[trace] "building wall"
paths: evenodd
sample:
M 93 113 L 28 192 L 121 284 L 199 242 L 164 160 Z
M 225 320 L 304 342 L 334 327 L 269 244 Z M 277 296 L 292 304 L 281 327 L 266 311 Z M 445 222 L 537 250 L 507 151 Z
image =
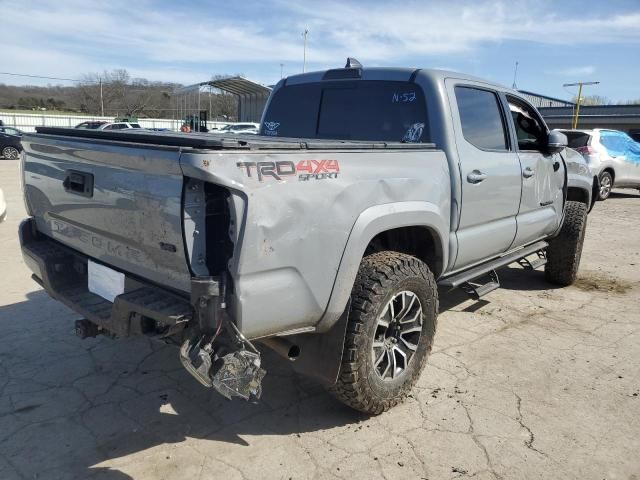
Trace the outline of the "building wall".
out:
M 238 95 L 238 113 L 239 115 L 238 122 L 252 122 L 259 123 L 261 120 L 262 114 L 269 95 L 255 94 Z
M 88 121 L 114 121 L 114 117 L 87 116 L 77 115 L 55 115 L 43 113 L 41 114 L 31 114 L 13 113 L 9 111 L 1 111 L 0 118 L 5 126 L 14 127 L 27 132 L 34 132 L 36 126 L 60 127 L 75 127 L 77 124 Z M 176 131 L 180 128 L 182 121 L 174 119 L 164 119 L 142 118 L 137 121 L 144 128 L 167 128 Z M 219 128 L 230 122 L 208 122 L 208 128 Z
M 606 105 L 602 106 L 581 106 L 577 129 L 605 128 L 625 131 L 629 133 L 633 133 L 640 130 L 640 105 Z M 550 128 L 562 128 L 567 129 L 571 128 L 574 114 L 574 109 L 569 107 L 558 107 L 554 108 L 540 108 L 539 110 Z

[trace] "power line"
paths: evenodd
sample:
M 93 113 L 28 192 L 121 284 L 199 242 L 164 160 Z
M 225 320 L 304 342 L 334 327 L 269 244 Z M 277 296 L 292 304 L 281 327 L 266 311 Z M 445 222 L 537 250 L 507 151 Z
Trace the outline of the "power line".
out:
M 55 77 L 41 76 L 37 75 L 23 74 L 11 72 L 0 72 L 0 75 L 5 75 L 23 77 L 43 79 L 56 80 L 67 81 L 78 82 L 95 83 L 99 83 L 94 81 L 88 80 L 82 80 L 65 78 Z

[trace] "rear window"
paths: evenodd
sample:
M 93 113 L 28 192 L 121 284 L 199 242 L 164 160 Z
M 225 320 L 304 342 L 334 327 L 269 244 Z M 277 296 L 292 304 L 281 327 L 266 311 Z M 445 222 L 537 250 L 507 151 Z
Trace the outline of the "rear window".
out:
M 582 132 L 572 132 L 562 131 L 567 136 L 568 142 L 568 147 L 575 149 L 587 146 L 590 139 L 590 135 L 586 133 Z
M 260 132 L 263 135 L 288 137 L 372 141 L 421 142 L 429 142 L 426 107 L 423 92 L 418 85 L 406 82 L 365 81 L 350 81 L 326 82 L 287 86 L 279 89 L 269 103 Z
M 131 126 L 133 128 L 141 128 L 141 126 L 140 125 L 136 123 L 132 123 Z

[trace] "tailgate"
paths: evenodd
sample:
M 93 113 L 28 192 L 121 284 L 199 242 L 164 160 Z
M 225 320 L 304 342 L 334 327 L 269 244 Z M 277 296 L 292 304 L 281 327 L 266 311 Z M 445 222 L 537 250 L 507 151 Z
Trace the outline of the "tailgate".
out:
M 179 162 L 180 151 L 177 147 L 144 146 L 42 135 L 24 135 L 22 142 L 25 152 L 25 196 L 39 231 L 84 254 L 117 269 L 137 275 L 156 283 L 185 291 L 190 291 L 190 273 L 186 261 L 182 231 L 182 215 L 181 204 L 183 180 Z

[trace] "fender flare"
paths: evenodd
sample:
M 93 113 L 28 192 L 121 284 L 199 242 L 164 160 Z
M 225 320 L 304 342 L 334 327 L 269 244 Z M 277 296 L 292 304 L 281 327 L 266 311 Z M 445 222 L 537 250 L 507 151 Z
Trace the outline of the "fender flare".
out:
M 398 228 L 416 226 L 430 229 L 440 244 L 440 250 L 442 254 L 443 272 L 447 269 L 449 227 L 448 222 L 450 211 L 443 212 L 441 208 L 432 203 L 420 201 L 408 201 L 373 206 L 361 212 L 353 225 L 343 252 L 327 307 L 322 317 L 316 326 L 316 332 L 324 332 L 330 329 L 343 313 L 348 302 L 358 270 L 366 249 L 372 239 L 381 232 Z

